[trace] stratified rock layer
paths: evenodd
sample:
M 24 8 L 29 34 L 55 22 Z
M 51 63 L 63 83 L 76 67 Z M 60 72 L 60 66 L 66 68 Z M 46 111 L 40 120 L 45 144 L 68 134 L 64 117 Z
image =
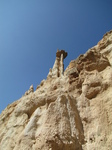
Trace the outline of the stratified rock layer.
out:
M 64 67 L 63 60 L 68 54 L 63 50 L 59 51 L 59 49 L 56 54 L 56 60 L 52 70 L 51 68 L 47 78 L 47 79 L 42 81 L 35 91 L 33 90 L 33 86 L 26 92 L 24 96 L 10 105 L 4 110 L 0 116 L 0 150 L 100 150 L 112 150 L 112 30 L 104 35 L 103 39 L 95 46 L 88 50 L 84 55 L 80 55 L 76 60 L 72 60 L 64 72 Z

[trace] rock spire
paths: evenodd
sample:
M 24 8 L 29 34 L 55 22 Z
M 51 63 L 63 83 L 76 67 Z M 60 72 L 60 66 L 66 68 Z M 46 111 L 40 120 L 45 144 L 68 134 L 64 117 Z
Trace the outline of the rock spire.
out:
M 50 77 L 61 77 L 64 73 L 64 63 L 63 62 L 64 60 L 67 56 L 67 52 L 64 51 L 66 50 L 57 50 L 56 55 L 56 59 L 54 65 L 52 69 L 51 68 L 48 75 L 48 79 Z

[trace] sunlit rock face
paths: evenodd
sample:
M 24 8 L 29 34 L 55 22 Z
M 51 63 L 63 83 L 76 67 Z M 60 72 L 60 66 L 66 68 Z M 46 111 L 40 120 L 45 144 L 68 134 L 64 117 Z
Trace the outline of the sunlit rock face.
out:
M 64 72 L 64 66 L 63 61 L 66 57 L 68 53 L 63 50 L 58 50 L 56 54 L 56 59 L 53 67 L 48 74 L 47 79 L 42 81 L 37 87 L 35 92 L 32 85 L 29 90 L 20 99 L 9 105 L 7 107 L 0 115 L 0 150 L 111 150 L 112 148 L 112 30 L 104 35 L 103 39 L 95 46 L 90 49 L 84 54 L 79 56 L 76 60 L 72 60 Z

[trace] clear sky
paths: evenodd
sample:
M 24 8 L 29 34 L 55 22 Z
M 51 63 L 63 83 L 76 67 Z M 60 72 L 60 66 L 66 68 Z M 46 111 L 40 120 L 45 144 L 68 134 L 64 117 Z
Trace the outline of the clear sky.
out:
M 112 0 L 0 0 L 0 113 L 7 105 L 20 98 L 29 88 L 33 84 L 35 89 L 38 84 L 40 84 L 41 80 L 46 79 L 49 70 L 53 65 L 55 60 L 55 56 L 57 49 L 64 49 L 68 52 L 68 56 L 65 60 L 65 68 L 69 63 L 69 62 L 85 52 L 90 48 L 97 44 L 97 43 L 102 37 L 106 32 L 112 29 Z

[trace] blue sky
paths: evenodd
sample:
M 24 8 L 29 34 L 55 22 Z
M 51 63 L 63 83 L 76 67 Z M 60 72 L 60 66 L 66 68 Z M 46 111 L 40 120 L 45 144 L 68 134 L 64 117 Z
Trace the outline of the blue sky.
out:
M 88 49 L 97 44 L 97 43 L 102 37 L 106 32 L 112 29 L 112 1 L 110 0 L 74 0 L 17 0 L 0 0 L 0 113 L 7 105 L 20 98 L 29 88 L 32 83 L 35 89 L 38 84 L 40 84 L 41 80 L 46 79 L 49 69 L 53 66 L 55 59 L 55 55 L 57 48 L 64 49 L 68 52 L 68 56 L 65 60 L 65 67 L 67 67 L 70 61 L 76 58 L 81 54 L 85 53 Z

